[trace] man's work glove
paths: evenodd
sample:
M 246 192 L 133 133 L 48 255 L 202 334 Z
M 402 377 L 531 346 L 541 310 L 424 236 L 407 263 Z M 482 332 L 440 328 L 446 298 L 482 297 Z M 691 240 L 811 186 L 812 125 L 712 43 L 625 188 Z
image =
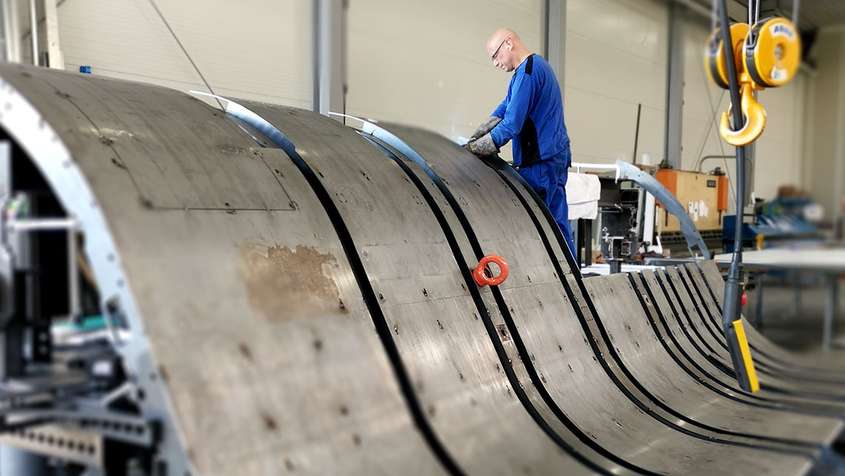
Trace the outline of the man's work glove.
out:
M 495 116 L 491 116 L 478 127 L 469 138 L 470 141 L 473 141 L 477 139 L 491 131 L 502 119 Z
M 497 153 L 498 149 L 495 144 L 490 133 L 487 133 L 479 138 L 471 141 L 466 144 L 467 150 L 480 157 L 493 155 Z

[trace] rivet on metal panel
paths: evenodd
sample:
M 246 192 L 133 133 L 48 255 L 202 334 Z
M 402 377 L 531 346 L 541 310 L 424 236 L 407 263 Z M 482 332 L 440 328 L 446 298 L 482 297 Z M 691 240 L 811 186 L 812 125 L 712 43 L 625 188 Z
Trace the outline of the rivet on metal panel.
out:
M 247 360 L 251 362 L 254 361 L 252 354 L 252 353 L 249 348 L 245 343 L 241 342 L 238 346 L 239 351 L 243 357 Z

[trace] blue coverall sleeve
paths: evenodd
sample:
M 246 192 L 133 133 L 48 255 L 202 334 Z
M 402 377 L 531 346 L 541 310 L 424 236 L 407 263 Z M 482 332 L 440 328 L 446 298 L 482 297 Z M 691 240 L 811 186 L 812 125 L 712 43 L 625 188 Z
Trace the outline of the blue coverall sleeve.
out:
M 500 118 L 500 119 L 504 118 L 505 113 L 507 109 L 508 99 L 507 95 L 503 100 L 494 110 L 491 114 L 491 116 Z
M 533 92 L 534 84 L 530 76 L 522 73 L 515 78 L 510 93 L 510 99 L 506 106 L 503 119 L 490 133 L 494 142 L 497 147 L 501 147 L 510 140 L 516 137 L 522 129 L 527 116 L 528 111 Z

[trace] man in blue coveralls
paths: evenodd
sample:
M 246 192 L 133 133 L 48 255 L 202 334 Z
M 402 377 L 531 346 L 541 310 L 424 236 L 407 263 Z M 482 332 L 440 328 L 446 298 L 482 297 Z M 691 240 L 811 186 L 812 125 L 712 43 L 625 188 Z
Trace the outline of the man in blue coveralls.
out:
M 559 84 L 549 64 L 541 57 L 529 51 L 516 33 L 508 29 L 498 29 L 486 43 L 487 54 L 496 67 L 508 72 L 514 71 L 505 98 L 492 113 L 490 118 L 481 125 L 470 138 L 466 148 L 477 156 L 493 155 L 509 141 L 513 140 L 513 166 L 544 200 L 559 226 L 571 251 L 576 253 L 568 218 L 568 209 L 565 190 L 571 158 L 570 142 L 565 125 Z

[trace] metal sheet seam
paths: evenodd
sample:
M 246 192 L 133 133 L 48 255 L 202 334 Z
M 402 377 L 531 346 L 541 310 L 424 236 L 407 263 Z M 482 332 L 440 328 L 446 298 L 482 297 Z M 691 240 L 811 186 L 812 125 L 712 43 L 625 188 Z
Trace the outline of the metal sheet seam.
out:
M 692 322 L 692 318 L 688 310 L 679 305 L 677 309 L 672 308 L 678 316 L 683 315 L 686 320 L 685 324 L 683 328 L 687 333 L 690 340 L 709 361 L 722 370 L 728 377 L 735 378 L 732 369 L 728 369 L 723 362 L 718 359 L 718 353 L 702 335 L 696 326 Z M 676 299 L 680 302 L 680 297 L 675 285 L 668 277 L 668 275 L 659 275 L 658 279 L 665 290 L 671 288 L 671 293 L 675 295 Z M 692 331 L 692 336 L 689 332 L 690 328 Z M 702 344 L 706 351 L 701 348 Z M 669 304 L 672 305 L 672 299 Z M 666 291 L 669 296 L 669 291 Z

